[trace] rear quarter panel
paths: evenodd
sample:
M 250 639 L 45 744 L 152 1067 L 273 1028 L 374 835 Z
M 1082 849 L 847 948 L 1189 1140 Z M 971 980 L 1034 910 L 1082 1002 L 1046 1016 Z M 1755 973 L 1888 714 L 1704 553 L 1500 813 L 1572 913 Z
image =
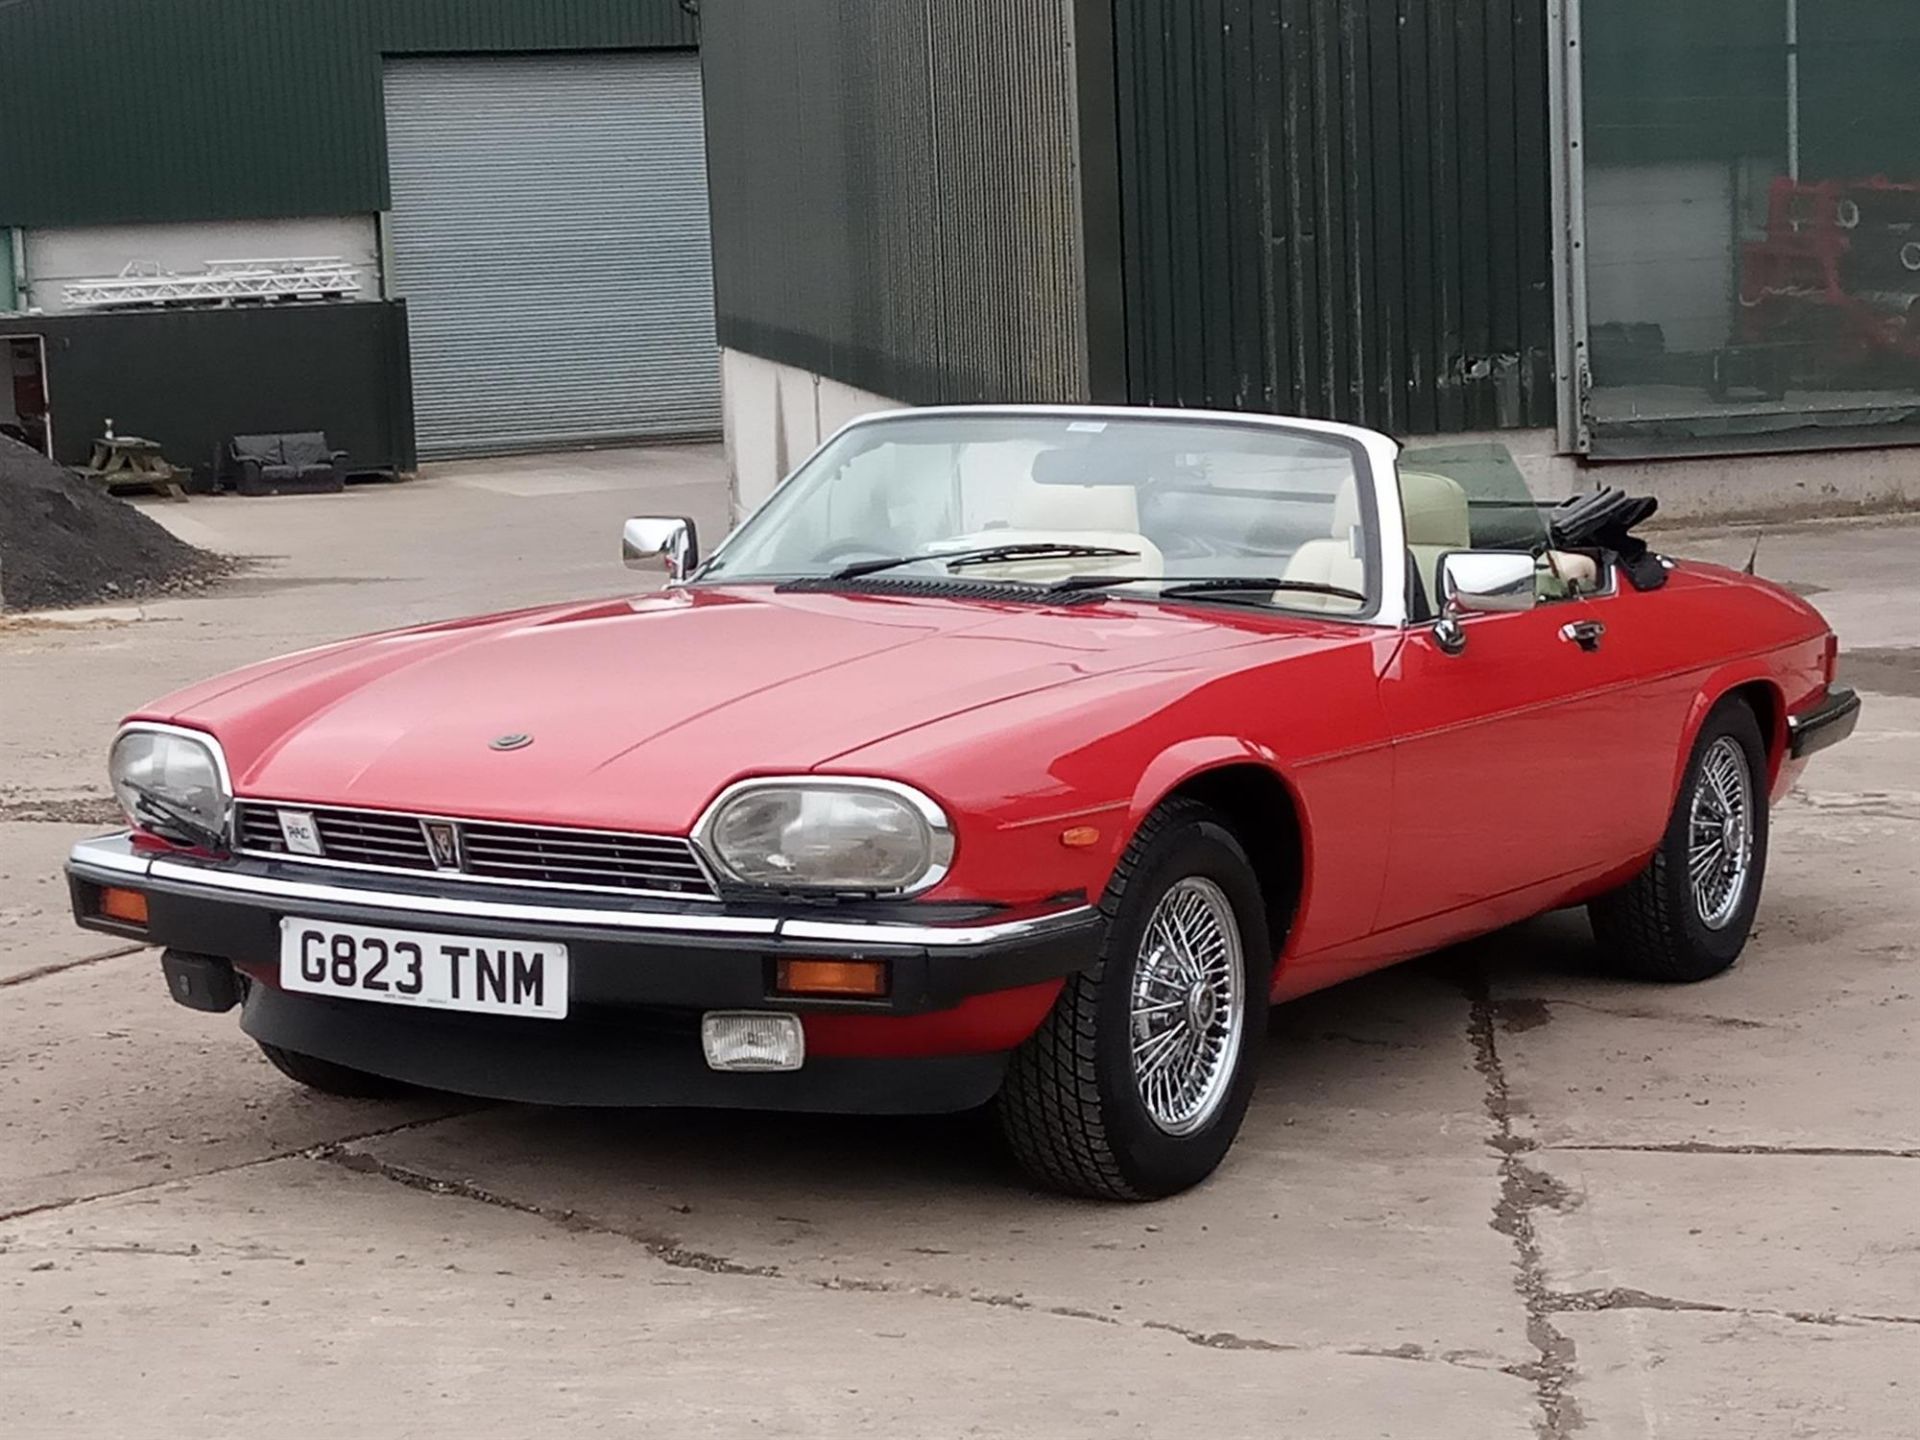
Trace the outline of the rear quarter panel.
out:
M 1699 731 L 1718 702 L 1735 689 L 1748 686 L 1766 689 L 1772 700 L 1763 725 L 1769 753 L 1771 794 L 1776 803 L 1787 792 L 1801 767 L 1786 759 L 1787 719 L 1820 701 L 1828 685 L 1828 623 L 1811 603 L 1776 584 L 1717 566 L 1687 563 L 1679 573 L 1686 577 L 1676 645 L 1702 647 L 1699 667 L 1689 673 L 1694 681 L 1667 777 L 1662 822 L 1678 792 Z M 1657 602 L 1664 591 L 1640 598 Z

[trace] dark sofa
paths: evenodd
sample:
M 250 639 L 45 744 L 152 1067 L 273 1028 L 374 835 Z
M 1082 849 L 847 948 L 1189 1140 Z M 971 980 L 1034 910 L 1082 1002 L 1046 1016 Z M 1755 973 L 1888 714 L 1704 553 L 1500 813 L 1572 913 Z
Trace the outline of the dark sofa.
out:
M 337 493 L 345 488 L 347 452 L 331 448 L 323 432 L 296 432 L 273 435 L 236 435 L 223 447 L 217 471 L 222 484 L 250 496 L 313 493 Z

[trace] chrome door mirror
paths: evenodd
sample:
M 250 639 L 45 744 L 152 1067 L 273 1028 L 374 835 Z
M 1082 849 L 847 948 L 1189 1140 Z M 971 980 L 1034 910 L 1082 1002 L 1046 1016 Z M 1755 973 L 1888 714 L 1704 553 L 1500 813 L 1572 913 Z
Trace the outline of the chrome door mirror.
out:
M 624 526 L 622 542 L 623 558 L 626 567 L 633 570 L 662 572 L 671 580 L 683 580 L 698 563 L 697 535 L 693 521 L 684 517 L 642 517 L 629 519 Z
M 1494 551 L 1462 551 L 1445 555 L 1442 568 L 1444 608 L 1449 615 L 1524 612 L 1534 608 L 1537 598 L 1536 563 L 1531 554 Z
M 1434 631 L 1436 642 L 1444 653 L 1457 656 L 1466 649 L 1467 633 L 1460 617 L 1477 613 L 1518 613 L 1533 610 L 1537 597 L 1536 563 L 1530 554 L 1498 551 L 1459 551 L 1445 555 L 1441 564 L 1442 612 Z

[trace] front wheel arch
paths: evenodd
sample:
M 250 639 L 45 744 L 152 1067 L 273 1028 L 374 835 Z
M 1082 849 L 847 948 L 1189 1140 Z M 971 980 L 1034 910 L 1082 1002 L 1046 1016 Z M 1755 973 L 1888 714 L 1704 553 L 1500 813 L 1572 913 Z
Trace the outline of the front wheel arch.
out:
M 1153 813 L 1130 842 L 1101 903 L 1109 923 L 1100 955 L 1091 968 L 1068 979 L 1045 1023 L 1014 1055 L 994 1111 L 1016 1158 L 1036 1181 L 1067 1193 L 1113 1200 L 1148 1200 L 1175 1194 L 1205 1179 L 1223 1159 L 1239 1130 L 1256 1081 L 1270 995 L 1260 981 L 1269 944 L 1257 879 L 1243 849 L 1222 819 L 1196 800 L 1172 799 Z M 1206 1031 L 1225 1023 L 1239 1039 L 1216 1063 L 1229 1067 L 1208 1082 L 1218 1086 L 1192 1128 L 1170 1126 L 1155 1110 L 1137 1046 L 1147 998 L 1152 1012 L 1182 1007 L 1177 988 L 1170 1006 L 1164 990 L 1142 989 L 1143 966 L 1160 967 L 1161 947 L 1148 945 L 1158 907 L 1181 886 L 1200 879 L 1210 884 L 1239 932 L 1240 946 L 1231 962 L 1242 978 L 1224 1012 L 1209 1008 L 1191 1023 Z
M 1183 800 L 1197 801 L 1217 813 L 1246 851 L 1260 883 L 1276 965 L 1307 901 L 1311 837 L 1305 810 L 1293 786 L 1271 756 L 1242 740 L 1224 737 L 1186 742 L 1163 753 L 1148 768 L 1130 801 L 1126 832 L 1119 837 L 1113 858 L 1116 865 L 1148 819 L 1168 804 Z

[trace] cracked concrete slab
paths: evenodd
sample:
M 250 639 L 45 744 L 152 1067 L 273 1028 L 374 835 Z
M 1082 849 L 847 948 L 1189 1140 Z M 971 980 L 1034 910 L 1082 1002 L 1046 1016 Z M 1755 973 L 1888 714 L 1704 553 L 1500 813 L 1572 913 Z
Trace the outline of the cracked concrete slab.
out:
M 1855 745 L 1816 758 L 1801 792 L 1776 811 L 1767 893 L 1747 958 L 1728 976 L 1699 987 L 1656 990 L 1602 979 L 1579 917 L 1552 917 L 1475 947 L 1491 974 L 1491 1020 L 1515 1107 L 1519 1208 L 1538 1247 L 1541 1303 L 1566 1347 L 1566 1386 L 1584 1436 L 1913 1436 L 1920 1357 L 1920 1223 L 1911 1200 L 1920 1181 L 1920 1125 L 1910 1098 L 1920 1091 L 1920 907 L 1912 886 L 1920 851 L 1920 808 L 1907 781 L 1920 773 L 1920 704 L 1872 695 Z
M 1881 1326 L 1812 1327 L 1764 1317 L 1635 1310 L 1565 1315 L 1561 1322 L 1579 1350 L 1583 1423 L 1578 1440 L 1785 1440 L 1789 1437 L 1842 1437 L 1846 1440 L 1913 1440 L 1920 1401 L 1920 1340 L 1911 1329 Z
M 1151 1318 L 1187 1331 L 1286 1345 L 1393 1350 L 1484 1366 L 1523 1364 L 1533 1357 L 1521 1318 L 1510 1310 L 1507 1243 L 1487 1225 L 1488 1126 L 1465 1038 L 1466 1000 L 1419 972 L 1400 972 L 1288 1007 L 1269 1043 L 1259 1097 L 1227 1168 L 1203 1190 L 1170 1207 L 1099 1207 L 1033 1194 L 1006 1169 L 987 1126 L 979 1123 L 679 1114 L 571 1115 L 507 1107 L 349 1147 L 387 1164 L 661 1237 L 684 1249 L 795 1277 L 1008 1297 L 1045 1309 L 1073 1309 L 1135 1326 Z
M 60 868 L 72 843 L 113 827 L 89 822 L 69 823 L 0 820 L 0 985 L 15 977 L 117 948 L 112 938 L 79 931 L 72 923 L 66 884 Z
M 1538 1151 L 1527 1164 L 1558 1183 L 1558 1201 L 1535 1212 L 1534 1220 L 1555 1286 L 1566 1293 L 1630 1290 L 1685 1306 L 1709 1306 L 1815 1317 L 1903 1317 L 1920 1327 L 1920 1205 L 1920 1158 Z M 1920 1360 L 1920 1329 L 1910 1339 Z
M 460 1196 L 437 1196 L 314 1160 L 292 1160 L 0 1226 L 0 1371 L 20 1434 L 102 1439 L 130 1434 L 514 1434 L 839 1437 L 1045 1434 L 1049 1437 L 1312 1435 L 1322 1440 L 1418 1434 L 1438 1440 L 1520 1440 L 1529 1435 L 1522 1381 L 1497 1372 L 1308 1349 L 1292 1353 L 1195 1345 L 1173 1333 L 903 1293 L 819 1289 L 770 1278 L 672 1269 L 620 1235 L 560 1226 Z
M 236 1032 L 231 1017 L 193 1016 L 173 1005 L 159 976 L 155 951 L 145 951 L 0 989 L 6 1020 L 0 1028 L 0 1216 L 264 1158 L 370 1130 L 468 1109 L 467 1103 L 427 1095 L 394 1106 L 345 1101 L 309 1094 L 280 1081 L 254 1045 Z
M 1704 986 L 1665 989 L 1622 983 L 1601 977 L 1582 917 L 1556 916 L 1494 938 L 1480 948 L 1493 971 L 1492 985 L 1523 1113 L 1515 1122 L 1523 1136 L 1541 1145 L 1709 1145 L 1920 1149 L 1920 1112 L 1910 1100 L 1920 1089 L 1920 933 L 1911 886 L 1920 855 L 1920 817 L 1843 809 L 1833 801 L 1858 794 L 1845 771 L 1861 764 L 1844 749 L 1815 759 L 1805 798 L 1776 810 L 1766 892 L 1749 954 L 1731 973 Z M 1920 774 L 1920 703 L 1875 700 L 1861 724 L 1862 751 L 1878 750 L 1885 765 L 1880 780 Z

